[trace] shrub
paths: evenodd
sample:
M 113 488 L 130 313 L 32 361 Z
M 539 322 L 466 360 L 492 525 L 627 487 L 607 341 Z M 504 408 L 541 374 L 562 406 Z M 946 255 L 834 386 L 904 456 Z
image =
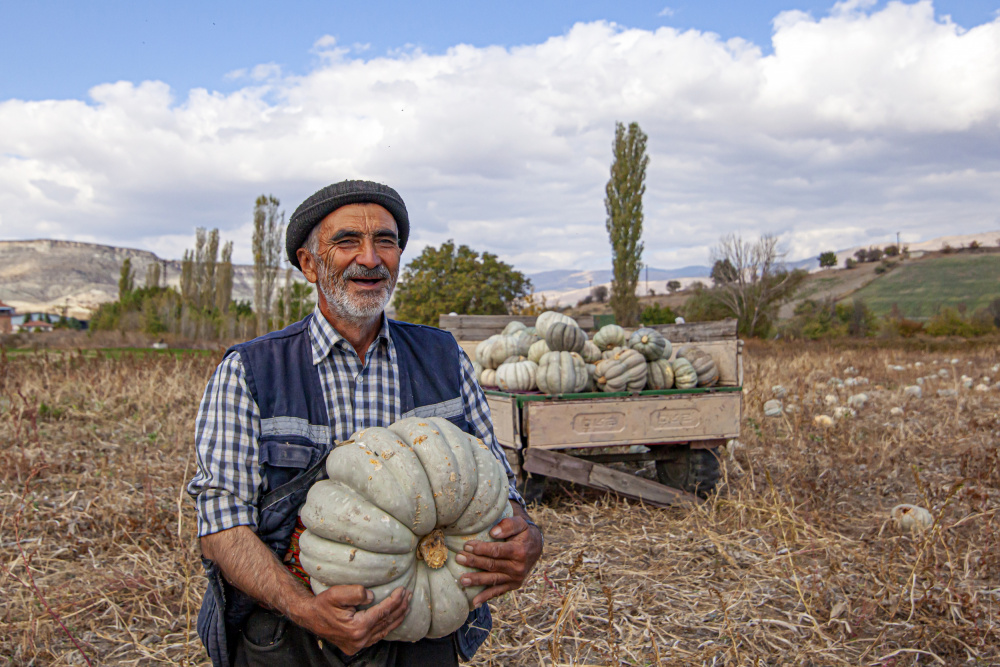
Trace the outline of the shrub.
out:
M 950 244 L 946 244 L 941 248 L 940 252 L 944 254 L 949 254 L 953 252 L 954 250 Z
M 858 263 L 854 258 L 847 258 L 845 261 L 845 268 L 848 269 L 852 269 L 856 267 Z
M 669 306 L 661 306 L 657 304 L 645 307 L 640 315 L 640 322 L 644 325 L 667 324 L 671 324 L 676 321 L 677 315 Z
M 884 254 L 889 257 L 895 257 L 899 255 L 900 251 L 897 245 L 889 245 L 884 248 Z
M 951 336 L 972 337 L 986 334 L 996 329 L 988 309 L 980 309 L 970 317 L 965 317 L 956 307 L 943 307 L 931 319 L 925 328 L 926 332 L 933 336 Z

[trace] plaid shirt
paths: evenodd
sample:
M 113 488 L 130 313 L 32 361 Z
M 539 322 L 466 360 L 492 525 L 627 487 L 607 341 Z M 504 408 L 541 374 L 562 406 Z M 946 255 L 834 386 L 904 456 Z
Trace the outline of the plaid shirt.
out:
M 209 381 L 199 408 L 195 437 L 198 471 L 187 487 L 188 493 L 195 497 L 198 513 L 199 537 L 241 525 L 257 526 L 257 502 L 268 490 L 259 465 L 258 436 L 260 429 L 259 409 L 247 387 L 240 354 L 233 351 L 224 358 Z M 317 366 L 327 406 L 334 441 L 343 441 L 362 428 L 387 426 L 402 418 L 398 389 L 398 357 L 384 316 L 379 335 L 367 351 L 363 363 L 349 342 L 338 333 L 317 308 L 308 329 L 313 352 L 313 364 Z M 475 376 L 472 364 L 463 350 L 456 345 L 462 371 L 461 392 L 466 419 L 473 425 L 476 435 L 483 440 L 506 469 L 510 485 L 509 498 L 524 505 L 516 490 L 514 477 L 501 447 L 494 437 L 488 404 Z

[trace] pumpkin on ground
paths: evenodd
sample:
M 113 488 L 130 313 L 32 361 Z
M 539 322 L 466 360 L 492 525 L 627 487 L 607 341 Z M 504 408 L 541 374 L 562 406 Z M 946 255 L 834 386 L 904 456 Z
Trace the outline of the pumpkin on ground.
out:
M 582 329 L 574 324 L 570 324 L 565 322 L 553 322 L 548 328 L 545 335 L 545 340 L 551 351 L 559 351 L 578 352 L 582 351 L 587 340 L 587 335 Z
M 591 341 L 589 340 L 585 342 L 583 349 L 579 352 L 587 364 L 593 364 L 602 359 L 602 351 Z
M 457 564 L 455 557 L 469 540 L 493 541 L 488 532 L 501 519 L 512 515 L 508 498 L 508 482 L 502 465 L 482 441 L 467 434 L 442 417 L 404 419 L 388 427 L 360 430 L 330 453 L 326 465 L 329 478 L 312 485 L 299 515 L 306 529 L 299 538 L 301 564 L 311 578 L 311 586 L 317 594 L 334 585 L 359 584 L 373 591 L 375 605 L 401 586 L 414 594 L 403 623 L 387 635 L 386 640 L 411 641 L 449 635 L 463 625 L 481 588 L 460 586 L 460 576 L 476 570 Z
M 529 347 L 528 355 L 528 359 L 535 362 L 537 364 L 539 363 L 543 355 L 551 351 L 545 340 L 538 340 Z
M 691 364 L 687 359 L 682 357 L 675 359 L 671 362 L 674 376 L 674 387 L 678 389 L 689 389 L 697 387 L 698 383 L 698 376 Z
M 713 358 L 708 353 L 701 349 L 690 345 L 687 345 L 678 350 L 678 358 L 683 358 L 689 361 L 694 369 L 698 376 L 698 386 L 705 387 L 713 386 L 719 381 L 719 374 L 717 366 Z
M 671 389 L 674 385 L 673 368 L 669 360 L 662 358 L 647 363 L 647 381 L 646 388 L 652 390 L 662 390 Z
M 509 360 L 500 366 L 496 371 L 496 379 L 497 385 L 502 391 L 514 392 L 533 391 L 536 387 L 536 376 L 538 365 L 531 361 L 520 357 L 514 361 Z
M 932 527 L 934 523 L 933 515 L 926 509 L 919 506 L 908 504 L 901 504 L 894 507 L 890 512 L 890 516 L 898 529 L 904 532 L 918 533 L 926 530 Z
M 514 320 L 509 322 L 502 331 L 500 335 L 513 335 L 520 331 L 527 329 L 526 325 L 522 322 Z
M 578 393 L 586 387 L 588 376 L 586 365 L 581 356 L 577 353 L 564 351 L 551 351 L 542 356 L 540 362 L 536 377 L 538 389 L 547 394 L 553 394 Z
M 624 346 L 626 342 L 626 334 L 623 328 L 614 324 L 609 324 L 600 328 L 593 338 L 593 341 L 602 351 Z
M 578 326 L 577 322 L 572 318 L 556 311 L 545 311 L 537 317 L 535 326 L 536 331 L 540 338 L 545 338 L 549 327 L 556 322 L 562 322 Z
M 493 388 L 497 386 L 496 381 L 496 370 L 487 368 L 482 371 L 480 378 L 480 385 L 483 387 Z
M 636 330 L 630 337 L 628 341 L 628 347 L 641 353 L 647 361 L 653 361 L 665 357 L 669 358 L 672 352 L 671 345 L 662 334 L 654 329 L 642 327 Z

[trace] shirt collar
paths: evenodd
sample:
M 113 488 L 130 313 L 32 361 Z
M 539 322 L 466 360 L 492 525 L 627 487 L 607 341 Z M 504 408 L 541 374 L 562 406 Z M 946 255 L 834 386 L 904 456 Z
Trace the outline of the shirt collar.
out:
M 329 355 L 334 346 L 350 348 L 350 343 L 330 324 L 317 305 L 314 309 L 313 316 L 308 329 L 312 347 L 312 360 L 314 365 L 318 364 Z M 388 320 L 383 312 L 381 316 L 381 325 L 379 333 L 373 342 L 374 346 L 384 340 L 387 345 L 391 342 L 388 325 Z

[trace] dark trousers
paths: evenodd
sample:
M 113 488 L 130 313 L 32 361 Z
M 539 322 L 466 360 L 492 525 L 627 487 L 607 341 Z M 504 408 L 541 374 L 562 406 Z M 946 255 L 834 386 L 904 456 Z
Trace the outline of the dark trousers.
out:
M 453 667 L 459 664 L 453 635 L 437 639 L 426 639 L 416 642 L 379 642 L 351 656 L 347 656 L 329 642 L 321 641 L 314 635 L 276 614 L 258 607 L 249 617 L 239 640 L 235 663 L 237 667 L 296 667 L 300 666 L 333 667 Z

